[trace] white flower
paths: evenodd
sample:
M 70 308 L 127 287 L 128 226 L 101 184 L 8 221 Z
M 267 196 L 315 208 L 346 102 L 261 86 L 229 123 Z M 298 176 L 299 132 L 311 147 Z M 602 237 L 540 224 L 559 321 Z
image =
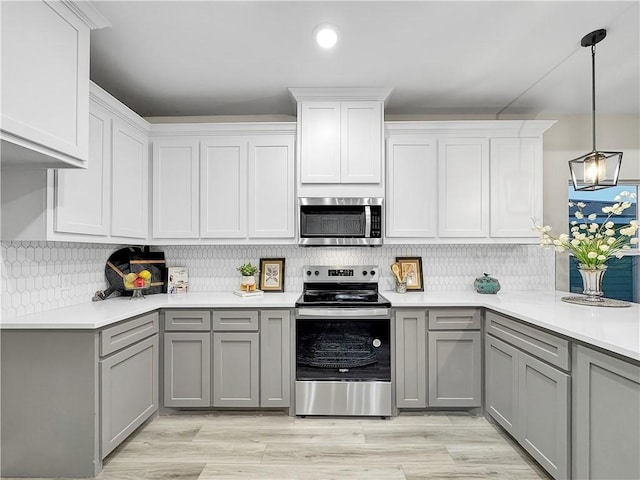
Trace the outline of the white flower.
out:
M 593 213 L 588 216 L 589 221 L 590 220 L 595 220 L 597 217 L 598 216 L 594 213 Z
M 614 226 L 614 222 L 610 221 L 609 221 L 604 224 L 604 225 L 606 229 L 612 229 Z
M 569 200 L 568 205 L 569 207 L 573 207 L 574 205 L 574 203 L 570 201 Z
M 639 224 L 638 220 L 631 220 L 630 222 L 630 226 L 634 226 L 632 227 L 638 228 Z
M 609 250 L 610 249 L 609 245 L 603 244 L 604 245 L 600 245 L 600 247 L 599 247 L 601 251 L 605 252 Z
M 586 205 L 584 202 L 578 202 L 577 205 L 579 208 L 583 208 L 587 206 Z
M 610 237 L 614 235 L 615 235 L 615 230 L 609 229 L 608 229 L 604 231 L 605 235 Z
M 574 220 L 575 221 L 571 221 L 571 225 L 573 226 L 577 225 L 578 222 Z
M 586 229 L 589 227 L 585 224 L 581 224 L 580 227 L 580 229 Z
M 587 256 L 590 260 L 591 259 L 597 258 L 598 254 L 595 252 L 592 251 L 587 254 Z
M 601 261 L 603 261 L 607 259 L 608 258 L 604 255 L 598 255 L 597 259 Z
M 611 237 L 607 239 L 607 243 L 610 245 L 613 245 L 611 244 L 615 243 L 616 239 L 612 237 Z
M 630 240 L 630 244 L 634 245 L 638 244 L 638 238 L 631 238 Z
M 599 226 L 598 224 L 592 223 L 589 227 L 589 231 L 590 233 L 594 233 L 598 230 Z
M 612 211 L 612 207 L 608 206 L 606 206 L 601 209 L 603 213 L 611 213 Z
M 570 243 L 575 247 L 578 247 L 580 244 L 581 243 L 580 240 L 576 239 L 572 239 Z
M 569 239 L 569 238 L 568 234 L 564 233 L 563 233 L 559 236 L 559 240 L 564 243 L 568 241 Z
M 578 219 L 583 219 L 584 217 L 583 213 L 579 211 L 575 212 L 575 217 Z

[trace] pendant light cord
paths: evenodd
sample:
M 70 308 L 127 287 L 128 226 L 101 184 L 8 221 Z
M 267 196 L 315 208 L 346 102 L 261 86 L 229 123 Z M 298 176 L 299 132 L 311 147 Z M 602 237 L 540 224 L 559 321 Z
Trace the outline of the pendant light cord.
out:
M 592 59 L 592 128 L 593 150 L 595 153 L 596 149 L 596 103 L 595 91 L 596 93 L 595 84 L 595 52 L 596 48 L 595 44 L 591 45 Z

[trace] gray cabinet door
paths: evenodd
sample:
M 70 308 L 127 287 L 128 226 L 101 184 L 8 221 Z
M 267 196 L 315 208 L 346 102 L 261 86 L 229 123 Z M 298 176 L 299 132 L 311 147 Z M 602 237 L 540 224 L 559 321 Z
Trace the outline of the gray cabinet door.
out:
M 290 312 L 279 310 L 263 310 L 260 314 L 260 406 L 265 407 L 290 407 L 291 382 L 290 333 Z
M 570 376 L 539 360 L 520 351 L 519 358 L 519 376 L 517 440 L 555 479 L 569 479 L 569 398 Z
M 158 336 L 155 335 L 100 361 L 101 391 L 101 454 L 103 458 L 117 446 L 130 434 L 156 411 L 158 406 Z
M 428 376 L 429 380 L 428 399 L 429 406 L 458 407 L 481 407 L 481 377 L 482 373 L 481 364 L 481 333 L 477 331 L 429 331 L 428 336 Z
M 211 332 L 165 332 L 164 337 L 164 406 L 173 407 L 205 407 L 211 405 L 210 369 L 211 361 Z
M 257 407 L 259 403 L 259 334 L 243 332 L 214 332 L 213 337 L 213 405 L 217 407 Z
M 426 388 L 426 312 L 422 310 L 414 310 L 406 311 L 398 310 L 395 315 L 396 347 L 395 355 L 396 365 L 395 373 L 396 381 L 396 404 L 398 408 L 423 408 L 427 407 Z
M 574 352 L 573 391 L 573 477 L 581 479 L 640 479 L 640 461 L 638 453 L 640 449 L 640 365 L 629 363 L 582 346 L 577 346 Z
M 485 356 L 485 411 L 511 434 L 516 436 L 516 431 L 518 407 L 518 357 L 519 353 L 517 349 L 491 336 L 486 335 Z

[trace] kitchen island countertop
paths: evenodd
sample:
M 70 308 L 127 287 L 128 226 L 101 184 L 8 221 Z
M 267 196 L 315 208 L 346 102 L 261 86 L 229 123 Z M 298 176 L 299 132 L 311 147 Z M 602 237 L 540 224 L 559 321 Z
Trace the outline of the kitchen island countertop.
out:
M 569 304 L 561 301 L 561 297 L 569 295 L 566 291 L 501 292 L 496 295 L 479 294 L 475 292 L 409 292 L 404 295 L 384 290 L 383 295 L 391 301 L 393 308 L 453 307 L 484 307 L 581 342 L 604 349 L 640 362 L 640 304 L 632 303 L 630 307 L 618 308 L 593 307 Z M 147 296 L 144 300 L 131 300 L 125 297 L 85 303 L 3 320 L 0 324 L 0 329 L 99 329 L 126 319 L 162 308 L 293 308 L 300 292 L 268 293 L 260 297 L 242 298 L 229 292 L 192 292 L 187 294 L 173 295 L 160 294 Z

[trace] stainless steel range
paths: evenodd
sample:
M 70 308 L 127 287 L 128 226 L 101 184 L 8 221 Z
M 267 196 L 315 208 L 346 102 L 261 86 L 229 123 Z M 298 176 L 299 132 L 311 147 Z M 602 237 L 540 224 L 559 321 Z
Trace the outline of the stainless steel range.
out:
M 357 415 L 390 416 L 392 407 L 391 362 L 390 302 L 378 293 L 379 270 L 377 266 L 303 266 L 304 287 L 303 293 L 296 303 L 296 368 L 295 415 Z

